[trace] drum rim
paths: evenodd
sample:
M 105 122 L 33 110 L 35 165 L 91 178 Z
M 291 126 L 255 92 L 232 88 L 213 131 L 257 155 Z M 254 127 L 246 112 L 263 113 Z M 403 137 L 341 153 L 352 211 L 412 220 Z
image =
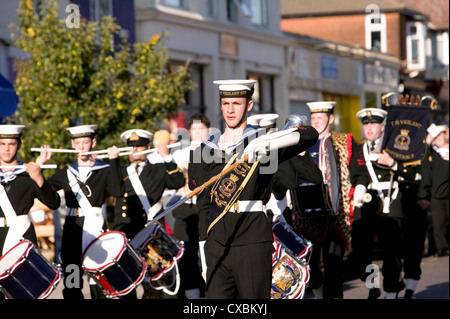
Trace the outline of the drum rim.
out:
M 148 242 L 148 240 L 147 239 L 151 236 L 147 236 L 143 242 L 138 246 L 133 245 L 133 241 L 143 232 L 146 230 L 149 230 L 151 235 L 154 235 L 157 231 L 158 229 L 162 228 L 162 224 L 157 221 L 158 222 L 148 224 L 143 227 L 140 231 L 136 233 L 130 241 L 130 245 L 135 249 L 137 250 L 141 249 L 141 247 L 146 245 Z M 153 229 L 149 227 L 153 225 Z
M 13 264 L 9 269 L 5 270 L 3 270 L 3 273 L 0 273 L 0 282 L 10 276 L 7 272 L 14 272 L 19 268 L 25 263 L 25 258 L 23 258 L 24 256 L 28 257 L 30 253 L 32 247 L 35 246 L 34 243 L 27 239 L 23 239 L 11 248 L 3 255 L 0 257 L 0 261 L 12 251 L 18 247 L 20 245 L 27 244 L 27 246 L 22 257 Z
M 119 260 L 120 258 L 123 254 L 127 245 L 127 239 L 124 233 L 120 231 L 114 230 L 110 231 L 108 231 L 101 234 L 87 246 L 82 255 L 82 268 L 89 272 L 100 272 L 114 265 L 114 262 L 108 262 L 102 266 L 97 268 L 89 268 L 84 265 L 84 261 L 86 256 L 86 254 L 91 246 L 98 240 L 102 237 L 108 235 L 112 233 L 116 233 L 121 235 L 123 237 L 124 241 L 123 245 L 118 254 L 112 259 Z

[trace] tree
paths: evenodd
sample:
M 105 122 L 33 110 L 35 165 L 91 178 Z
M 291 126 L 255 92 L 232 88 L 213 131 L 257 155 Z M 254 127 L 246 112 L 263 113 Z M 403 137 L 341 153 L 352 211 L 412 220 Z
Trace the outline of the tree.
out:
M 194 88 L 195 84 L 189 79 L 188 64 L 171 69 L 169 62 L 168 49 L 162 44 L 166 34 L 156 34 L 146 42 L 132 45 L 125 40 L 115 46 L 114 37 L 119 34 L 120 28 L 112 17 L 106 15 L 100 22 L 90 21 L 81 17 L 78 28 L 68 28 L 65 21 L 58 16 L 59 9 L 57 0 L 44 1 L 36 10 L 33 0 L 20 0 L 18 11 L 19 26 L 11 25 L 11 36 L 16 46 L 29 55 L 27 59 L 17 60 L 15 64 L 17 75 L 15 86 L 19 101 L 18 109 L 12 120 L 26 126 L 21 155 L 24 161 L 34 160 L 38 154 L 29 153 L 29 148 L 47 144 L 54 148 L 70 148 L 70 136 L 66 130 L 67 127 L 84 124 L 98 124 L 97 135 L 98 149 L 120 144 L 120 133 L 133 127 L 152 131 L 158 128 L 158 123 L 162 122 L 175 112 L 178 106 L 185 103 L 184 96 L 187 91 Z M 54 153 L 54 158 L 58 163 L 66 165 L 74 160 L 73 154 Z

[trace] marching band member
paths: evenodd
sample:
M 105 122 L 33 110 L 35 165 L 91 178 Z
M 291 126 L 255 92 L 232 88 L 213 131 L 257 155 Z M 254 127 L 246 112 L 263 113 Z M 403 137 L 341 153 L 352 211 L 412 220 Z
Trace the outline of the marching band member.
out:
M 431 138 L 427 152 L 422 162 L 422 177 L 421 184 L 423 188 L 422 199 L 428 201 L 426 207 L 431 206 L 431 210 L 433 226 L 433 235 L 437 250 L 436 255 L 441 256 L 448 255 L 449 247 L 448 237 L 449 213 L 448 179 L 449 139 L 449 130 L 448 125 L 439 125 L 435 127 L 435 132 Z M 443 191 L 439 191 L 439 185 L 444 185 Z
M 122 168 L 122 175 L 124 178 L 124 191 L 123 196 L 117 197 L 114 210 L 114 229 L 125 233 L 127 238 L 132 239 L 145 225 L 149 221 L 153 219 L 160 210 L 161 206 L 156 205 L 161 198 L 165 189 L 177 189 L 184 185 L 185 179 L 183 174 L 176 164 L 172 161 L 155 160 L 154 156 L 150 157 L 146 154 L 132 155 L 150 149 L 150 143 L 152 142 L 153 134 L 145 130 L 137 129 L 131 129 L 121 134 L 121 139 L 129 146 L 134 148 L 129 156 L 130 165 Z M 169 150 L 166 143 L 158 146 L 158 153 L 165 157 L 169 156 Z M 136 290 L 126 295 L 124 298 L 136 298 Z M 150 295 L 149 288 L 144 285 L 145 293 Z
M 309 126 L 301 126 L 297 128 L 256 137 L 266 132 L 247 124 L 248 113 L 253 107 L 252 96 L 256 80 L 226 80 L 214 82 L 219 88 L 221 112 L 226 125 L 224 133 L 218 132 L 194 151 L 188 172 L 190 189 L 195 189 L 228 167 L 233 169 L 219 178 L 214 185 L 205 189 L 198 196 L 197 202 L 199 217 L 200 240 L 206 240 L 205 251 L 207 268 L 206 295 L 207 299 L 258 298 L 270 298 L 272 270 L 273 236 L 270 222 L 264 212 L 264 205 L 269 199 L 271 191 L 270 183 L 275 171 L 271 171 L 271 164 L 277 164 L 294 156 L 310 146 L 317 140 L 317 131 Z M 234 162 L 239 158 L 248 154 L 248 161 Z
M 197 209 L 196 204 L 198 196 L 194 196 L 185 202 L 179 207 L 175 209 L 172 213 L 175 220 L 173 232 L 175 237 L 179 240 L 183 241 L 185 250 L 183 256 L 179 264 L 181 279 L 181 283 L 179 295 L 188 299 L 200 299 L 204 285 L 203 280 L 201 276 L 202 272 L 200 268 L 200 264 L 203 259 L 199 259 L 199 244 L 198 221 Z M 190 154 L 202 143 L 206 141 L 210 134 L 210 121 L 204 114 L 196 114 L 189 118 L 188 125 L 188 130 L 190 138 L 190 145 L 181 149 L 176 150 L 173 154 L 174 160 L 182 170 L 186 178 L 186 184 L 177 191 L 177 196 L 184 197 L 190 193 L 188 182 L 188 170 L 190 158 Z
M 60 204 L 60 197 L 51 187 L 42 175 L 40 166 L 48 155 L 46 152 L 42 152 L 35 162 L 24 163 L 18 159 L 18 153 L 21 143 L 22 130 L 26 127 L 22 125 L 0 125 L 0 233 L 0 256 L 6 253 L 22 239 L 28 239 L 37 245 L 37 240 L 34 227 L 30 220 L 28 213 L 34 204 L 34 198 L 38 199 L 51 209 L 57 209 Z M 0 299 L 5 298 L 0 291 Z M 19 169 L 15 166 L 24 166 Z
M 390 299 L 397 298 L 398 292 L 404 288 L 404 283 L 401 277 L 402 265 L 401 254 L 402 250 L 401 233 L 401 222 L 403 214 L 398 183 L 399 175 L 407 181 L 413 181 L 416 174 L 416 169 L 402 164 L 392 159 L 386 151 L 381 149 L 384 121 L 387 114 L 385 110 L 374 108 L 365 108 L 356 113 L 356 117 L 361 121 L 366 141 L 358 145 L 358 151 L 363 154 L 364 162 L 370 177 L 370 184 L 361 186 L 360 190 L 355 188 L 354 201 L 356 206 L 352 226 L 352 248 L 361 279 L 366 282 L 369 273 L 366 272 L 366 266 L 371 265 L 375 235 L 382 250 L 383 265 L 382 269 L 383 279 L 383 288 L 386 293 L 385 298 Z M 380 289 L 375 286 L 369 290 L 369 299 L 377 299 L 380 295 Z M 363 200 L 366 190 L 371 200 L 367 202 Z
M 57 190 L 64 189 L 67 210 L 61 240 L 61 259 L 65 278 L 64 283 L 63 295 L 65 299 L 84 299 L 82 291 L 83 284 L 82 255 L 87 246 L 101 234 L 106 228 L 106 196 L 120 197 L 123 191 L 118 155 L 120 150 L 114 145 L 108 149 L 109 164 L 97 159 L 92 155 L 78 155 L 77 159 L 71 165 L 60 170 L 47 181 Z M 96 146 L 95 131 L 97 125 L 83 125 L 67 128 L 71 135 L 72 148 L 82 152 L 89 152 Z M 91 299 L 106 298 L 99 287 L 95 283 L 90 282 Z M 76 265 L 78 269 L 74 270 L 72 265 Z
M 367 183 L 368 177 L 360 160 L 361 156 L 356 150 L 356 144 L 352 134 L 341 133 L 331 130 L 334 122 L 334 109 L 336 102 L 330 101 L 320 101 L 307 103 L 311 113 L 311 124 L 319 133 L 319 139 L 312 147 L 307 150 L 320 170 L 323 179 L 317 184 L 325 186 L 328 191 L 324 196 L 321 192 L 306 192 L 313 186 L 307 181 L 301 181 L 297 191 L 299 204 L 303 207 L 302 201 L 307 201 L 315 204 L 320 203 L 329 203 L 323 207 L 307 213 L 306 207 L 295 214 L 293 228 L 300 234 L 312 241 L 313 249 L 310 261 L 311 273 L 309 284 L 316 298 L 321 299 L 343 299 L 344 263 L 343 259 L 350 241 L 350 227 L 352 210 L 350 200 L 351 191 L 355 185 Z

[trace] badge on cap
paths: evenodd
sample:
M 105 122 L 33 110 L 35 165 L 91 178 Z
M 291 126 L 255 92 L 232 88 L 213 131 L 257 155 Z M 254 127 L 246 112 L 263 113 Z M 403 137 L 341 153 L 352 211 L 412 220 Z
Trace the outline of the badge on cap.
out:
M 0 125 L 0 138 L 20 138 L 22 134 L 22 130 L 26 127 L 23 125 Z
M 122 133 L 120 137 L 123 141 L 127 143 L 128 146 L 143 146 L 148 145 L 151 141 L 153 137 L 153 134 L 145 130 L 137 129 L 132 129 Z
M 387 114 L 387 111 L 377 108 L 365 108 L 363 109 L 362 109 L 356 113 L 356 117 L 360 120 L 361 120 L 362 124 L 373 123 L 382 123 L 385 118 Z
M 89 137 L 94 138 L 95 134 L 95 131 L 98 125 L 81 125 L 79 126 L 78 126 L 67 128 L 71 135 L 72 139 L 84 137 Z

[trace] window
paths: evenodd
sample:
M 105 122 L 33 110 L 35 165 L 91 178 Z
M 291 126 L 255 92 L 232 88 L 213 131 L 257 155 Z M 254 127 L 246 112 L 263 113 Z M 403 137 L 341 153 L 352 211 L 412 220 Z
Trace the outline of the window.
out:
M 252 23 L 256 25 L 267 25 L 268 21 L 268 17 L 267 0 L 250 0 L 250 5 L 252 16 Z
M 266 25 L 268 22 L 268 15 L 267 0 L 227 0 L 227 20 L 234 22 L 238 22 L 238 12 L 240 11 L 243 16 L 251 19 L 251 22 L 256 25 Z
M 406 31 L 407 31 L 406 42 L 407 68 L 410 70 L 421 70 L 425 69 L 425 40 L 427 35 L 425 25 L 421 22 L 407 22 Z
M 99 21 L 101 20 L 103 16 L 111 15 L 112 16 L 113 15 L 112 4 L 112 0 L 90 0 L 90 19 L 94 21 Z
M 217 17 L 218 15 L 217 0 L 208 0 L 207 5 L 207 13 L 209 17 Z
M 366 15 L 365 20 L 365 27 L 366 49 L 374 51 L 378 51 L 386 54 L 387 49 L 386 30 L 386 18 L 384 14 L 380 14 L 378 18 L 374 18 L 373 15 Z
M 184 8 L 184 0 L 164 0 L 164 4 L 168 6 L 179 8 Z

